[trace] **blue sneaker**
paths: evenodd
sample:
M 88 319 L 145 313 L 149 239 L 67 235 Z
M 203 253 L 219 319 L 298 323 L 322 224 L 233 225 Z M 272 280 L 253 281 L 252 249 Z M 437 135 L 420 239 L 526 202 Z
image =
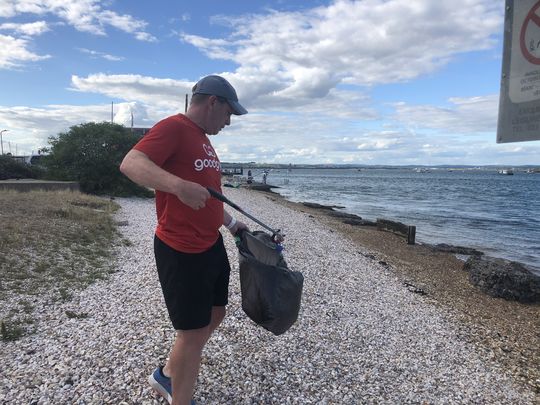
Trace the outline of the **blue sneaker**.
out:
M 149 376 L 148 381 L 151 387 L 167 400 L 169 404 L 172 402 L 172 392 L 171 379 L 163 374 L 163 368 L 164 367 L 160 366 Z
M 169 404 L 172 402 L 172 392 L 171 379 L 163 374 L 163 368 L 164 367 L 160 366 L 149 376 L 148 380 L 151 387 L 155 390 L 167 400 Z M 191 405 L 196 405 L 195 400 L 191 400 Z

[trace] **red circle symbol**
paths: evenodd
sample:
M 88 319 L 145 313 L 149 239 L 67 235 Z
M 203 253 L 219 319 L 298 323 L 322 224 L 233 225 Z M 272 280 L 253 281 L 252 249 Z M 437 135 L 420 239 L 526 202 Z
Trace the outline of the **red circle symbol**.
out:
M 538 1 L 531 9 L 527 15 L 523 23 L 520 34 L 520 46 L 523 56 L 531 63 L 538 65 L 540 65 L 540 57 L 537 57 L 531 53 L 531 49 L 527 47 L 525 35 L 529 24 L 534 24 L 538 27 L 540 27 L 540 16 L 537 15 L 536 12 L 540 7 L 540 1 Z M 540 47 L 540 40 L 538 46 L 534 47 L 534 40 L 533 42 L 533 50 Z

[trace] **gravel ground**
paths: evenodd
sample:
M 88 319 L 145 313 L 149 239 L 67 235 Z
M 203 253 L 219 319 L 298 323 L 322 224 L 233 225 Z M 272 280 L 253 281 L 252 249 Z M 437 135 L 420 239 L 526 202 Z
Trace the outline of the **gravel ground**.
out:
M 233 269 L 227 318 L 206 347 L 195 397 L 199 404 L 258 404 L 471 403 L 532 404 L 539 400 L 531 390 L 514 383 L 511 376 L 459 336 L 458 328 L 451 315 L 403 285 L 388 267 L 369 259 L 361 248 L 335 233 L 308 215 L 271 202 L 264 195 L 241 189 L 224 189 L 227 196 L 265 223 L 283 227 L 287 235 L 284 253 L 290 268 L 301 271 L 306 278 L 300 320 L 284 335 L 276 337 L 251 322 L 241 310 L 237 254 L 232 237 L 225 231 L 225 241 Z M 147 375 L 164 360 L 174 336 L 164 306 L 154 265 L 152 242 L 155 219 L 153 200 L 117 199 L 122 208 L 117 215 L 117 221 L 128 221 L 120 230 L 134 245 L 118 251 L 118 271 L 109 280 L 96 283 L 73 297 L 72 301 L 45 307 L 35 313 L 39 331 L 15 342 L 1 343 L 0 382 L 0 404 L 150 404 L 165 403 L 146 384 Z M 82 315 L 78 318 L 67 317 L 66 311 Z M 246 220 L 254 230 L 258 227 Z

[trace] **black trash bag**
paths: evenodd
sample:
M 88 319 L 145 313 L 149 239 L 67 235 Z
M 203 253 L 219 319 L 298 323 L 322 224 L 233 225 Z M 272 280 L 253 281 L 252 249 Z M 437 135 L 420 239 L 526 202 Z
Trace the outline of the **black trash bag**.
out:
M 299 313 L 304 276 L 299 272 L 289 270 L 285 261 L 277 245 L 272 240 L 271 236 L 261 231 L 250 232 L 244 231 L 237 238 L 237 246 L 239 250 L 240 277 L 242 300 L 242 308 L 251 320 L 276 335 L 284 334 L 296 321 Z

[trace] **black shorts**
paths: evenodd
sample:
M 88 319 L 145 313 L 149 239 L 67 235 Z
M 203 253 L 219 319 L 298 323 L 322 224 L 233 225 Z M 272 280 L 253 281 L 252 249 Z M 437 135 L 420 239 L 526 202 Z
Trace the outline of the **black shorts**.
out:
M 207 251 L 200 253 L 184 253 L 171 248 L 155 235 L 154 242 L 154 249 L 158 274 L 169 315 L 175 330 L 183 330 L 198 329 L 210 325 L 212 306 L 225 306 L 228 302 L 228 289 L 230 270 L 230 266 L 221 233 L 216 243 Z

